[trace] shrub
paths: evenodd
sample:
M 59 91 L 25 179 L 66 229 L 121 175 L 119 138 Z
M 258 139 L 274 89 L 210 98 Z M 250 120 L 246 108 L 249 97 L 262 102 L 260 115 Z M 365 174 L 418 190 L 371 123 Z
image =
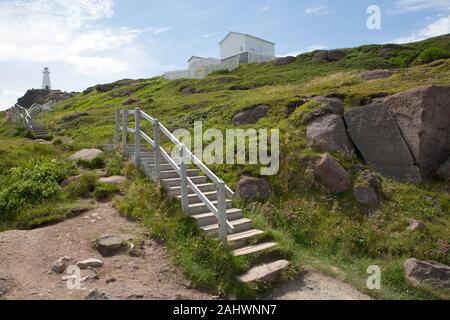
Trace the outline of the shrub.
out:
M 14 216 L 21 209 L 25 207 L 41 203 L 45 200 L 57 198 L 60 193 L 61 189 L 59 185 L 67 177 L 76 173 L 76 168 L 71 164 L 45 158 L 35 158 L 30 160 L 20 162 L 19 165 L 11 169 L 8 174 L 0 178 L 0 213 L 10 217 Z
M 101 169 L 105 167 L 105 161 L 102 157 L 98 157 L 92 160 L 80 160 L 76 163 L 80 166 L 86 169 Z
M 95 189 L 93 195 L 97 201 L 102 201 L 110 199 L 113 195 L 117 194 L 120 190 L 120 188 L 119 187 L 115 185 L 111 185 L 102 183 L 98 183 L 95 187 Z
M 81 176 L 79 180 L 71 184 L 67 187 L 67 191 L 70 196 L 74 198 L 77 198 L 82 197 L 86 198 L 90 197 L 90 195 L 95 189 L 97 182 L 98 178 L 95 174 L 89 173 Z
M 106 165 L 106 169 L 107 175 L 112 176 L 121 175 L 122 173 L 122 169 L 124 161 L 124 156 L 118 153 L 114 153 L 108 160 Z
M 415 59 L 419 56 L 420 52 L 418 51 L 413 50 L 409 50 L 407 51 L 403 51 L 401 52 L 396 56 L 390 59 L 391 63 L 398 67 L 405 68 L 411 65 Z
M 446 50 L 440 48 L 434 47 L 423 50 L 417 58 L 415 62 L 415 63 L 420 64 L 426 64 L 438 60 L 450 58 L 450 53 Z

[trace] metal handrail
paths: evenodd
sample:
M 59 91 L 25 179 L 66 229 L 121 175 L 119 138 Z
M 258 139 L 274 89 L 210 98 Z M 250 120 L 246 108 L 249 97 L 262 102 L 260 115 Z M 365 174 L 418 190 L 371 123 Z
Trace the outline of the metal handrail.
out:
M 234 192 L 219 178 L 183 144 L 163 125 L 156 119 L 137 108 L 134 110 L 116 110 L 115 121 L 115 146 L 118 146 L 119 136 L 119 132 L 122 131 L 122 141 L 125 149 L 126 145 L 126 139 L 125 135 L 128 133 L 134 133 L 136 137 L 135 145 L 136 163 L 139 164 L 139 157 L 141 138 L 155 148 L 155 179 L 158 179 L 159 158 L 162 155 L 181 178 L 181 193 L 183 208 L 184 211 L 188 210 L 187 186 L 198 196 L 201 201 L 217 218 L 219 222 L 219 236 L 222 242 L 227 243 L 227 239 L 228 233 L 233 233 L 235 228 L 228 220 L 226 214 L 226 196 L 233 198 Z M 191 178 L 186 175 L 186 161 L 189 160 L 201 170 L 218 188 L 218 192 L 224 194 L 219 194 L 217 208 L 193 182 Z M 179 166 L 166 151 L 159 145 L 159 133 L 163 133 L 181 152 L 181 163 Z M 158 133 L 153 139 L 140 129 L 140 118 L 147 120 L 154 126 L 154 134 Z M 120 115 L 122 115 L 122 123 L 131 115 L 135 115 L 135 128 L 129 128 L 126 123 L 119 124 Z M 225 230 L 221 228 L 221 224 L 226 225 Z

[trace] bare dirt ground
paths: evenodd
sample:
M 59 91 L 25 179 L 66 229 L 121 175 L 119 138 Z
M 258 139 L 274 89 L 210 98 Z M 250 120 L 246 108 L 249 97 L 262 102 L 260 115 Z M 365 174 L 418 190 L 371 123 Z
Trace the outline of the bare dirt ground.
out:
M 109 258 L 102 257 L 92 246 L 93 241 L 104 235 L 120 235 L 133 243 L 133 239 L 143 239 L 145 233 L 144 229 L 137 224 L 124 219 L 110 204 L 100 204 L 97 208 L 80 216 L 49 227 L 28 231 L 11 231 L 0 233 L 0 290 L 0 299 L 36 300 L 55 299 L 61 300 L 84 299 L 92 289 L 98 288 L 117 299 L 213 299 L 209 295 L 190 288 L 190 284 L 173 265 L 163 247 L 152 240 L 145 240 L 142 257 L 134 257 L 124 254 Z M 82 284 L 82 290 L 69 290 L 62 278 L 65 274 L 48 273 L 53 262 L 63 257 L 71 258 L 70 264 L 90 258 L 98 258 L 105 264 L 97 269 L 99 280 L 89 280 Z M 82 270 L 82 278 L 93 271 Z
M 360 292 L 350 285 L 338 279 L 333 278 L 313 270 L 308 270 L 296 279 L 283 284 L 274 291 L 267 299 L 282 300 L 370 300 L 370 297 Z
M 121 217 L 111 204 L 99 204 L 97 208 L 75 218 L 44 228 L 28 231 L 11 231 L 0 233 L 0 299 L 23 300 L 76 300 L 85 298 L 93 289 L 99 289 L 116 299 L 144 299 L 167 300 L 180 299 L 193 300 L 212 299 L 217 298 L 210 295 L 191 288 L 190 284 L 181 273 L 171 262 L 163 246 L 146 237 L 146 230 L 137 224 Z M 360 300 L 369 298 L 341 280 L 335 279 L 314 271 L 308 271 L 297 279 L 280 285 L 267 299 L 296 300 Z M 98 280 L 90 280 L 83 282 L 80 290 L 69 290 L 66 282 L 62 281 L 63 274 L 49 273 L 52 263 L 63 257 L 70 257 L 69 265 L 91 258 L 98 258 L 105 264 L 96 270 L 99 276 Z M 126 253 L 112 257 L 102 257 L 93 246 L 93 241 L 104 235 L 118 235 L 132 243 L 141 243 L 145 238 L 142 253 L 139 257 L 132 257 Z M 81 276 L 93 275 L 91 270 L 82 270 Z

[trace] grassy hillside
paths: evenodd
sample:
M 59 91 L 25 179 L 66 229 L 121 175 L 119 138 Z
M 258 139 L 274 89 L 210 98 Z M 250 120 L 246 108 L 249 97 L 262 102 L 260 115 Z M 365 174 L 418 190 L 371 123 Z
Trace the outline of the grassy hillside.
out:
M 92 147 L 112 142 L 114 110 L 122 107 L 129 98 L 139 100 L 127 108 L 139 107 L 149 114 L 157 118 L 171 130 L 179 128 L 193 129 L 194 121 L 203 120 L 204 129 L 213 128 L 224 129 L 234 127 L 230 121 L 239 110 L 259 104 L 270 105 L 269 115 L 251 128 L 281 128 L 281 169 L 278 175 L 270 178 L 274 193 L 267 203 L 246 205 L 245 214 L 255 219 L 257 226 L 269 231 L 282 245 L 284 251 L 289 253 L 295 265 L 301 267 L 312 266 L 333 274 L 337 266 L 345 274 L 348 282 L 376 297 L 397 299 L 442 297 L 442 293 L 428 292 L 412 288 L 404 281 L 403 260 L 412 257 L 450 264 L 449 246 L 450 236 L 450 201 L 448 185 L 442 182 L 431 182 L 418 185 L 410 185 L 383 179 L 383 202 L 375 216 L 371 214 L 354 200 L 350 192 L 339 195 L 326 195 L 308 174 L 300 160 L 303 156 L 316 154 L 307 146 L 304 126 L 298 121 L 299 112 L 290 115 L 287 111 L 289 105 L 304 97 L 315 95 L 337 95 L 344 98 L 346 109 L 365 104 L 378 94 L 390 94 L 429 84 L 450 85 L 450 39 L 449 35 L 407 45 L 372 45 L 346 50 L 347 56 L 339 62 L 315 62 L 311 60 L 314 53 L 299 55 L 294 63 L 286 66 L 276 66 L 271 63 L 246 65 L 232 72 L 219 72 L 200 80 L 167 81 L 160 77 L 138 80 L 122 80 L 110 85 L 112 89 L 104 93 L 95 89 L 58 103 L 52 112 L 41 115 L 39 121 L 44 123 L 54 137 L 53 146 L 37 146 L 20 138 L 11 138 L 11 129 L 2 123 L 1 138 L 13 142 L 8 147 L 0 146 L 1 158 L 30 156 L 33 152 L 63 156 L 82 147 Z M 242 172 L 257 173 L 257 166 L 225 166 L 211 168 L 233 188 Z M 367 267 L 371 265 L 381 265 L 383 273 L 383 288 L 379 291 L 366 290 Z M 395 75 L 390 78 L 366 82 L 359 77 L 363 70 L 381 69 L 395 69 Z M 128 213 L 143 209 L 143 203 L 127 204 L 132 194 L 118 200 L 118 206 Z M 428 230 L 412 233 L 405 230 L 411 217 L 427 223 Z M 346 157 L 336 154 L 348 171 L 354 163 L 363 163 L 359 157 Z M 188 274 L 196 274 L 195 262 L 179 261 L 180 257 L 173 254 Z M 88 112 L 87 116 L 71 122 L 64 122 L 63 117 L 76 112 Z M 218 279 L 219 269 L 209 271 L 216 276 L 194 275 L 199 284 L 206 279 Z M 194 94 L 182 94 L 180 90 L 189 86 L 195 90 Z M 162 202 L 162 198 L 150 192 L 151 201 Z M 14 160 L 2 164 L 4 170 L 15 165 Z M 183 250 L 175 244 L 173 252 Z M 221 291 L 230 292 L 223 283 Z M 126 192 L 136 192 L 136 186 Z

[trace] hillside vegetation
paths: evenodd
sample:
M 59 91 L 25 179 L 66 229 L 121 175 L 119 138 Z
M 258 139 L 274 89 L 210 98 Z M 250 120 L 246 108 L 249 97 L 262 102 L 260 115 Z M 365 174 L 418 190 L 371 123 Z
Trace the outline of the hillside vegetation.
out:
M 94 87 L 56 104 L 52 112 L 40 115 L 37 121 L 43 123 L 54 137 L 53 144 L 46 146 L 37 145 L 21 137 L 12 137 L 17 132 L 9 125 L 2 123 L 0 131 L 0 155 L 2 159 L 0 182 L 21 190 L 11 184 L 11 179 L 20 179 L 21 170 L 8 174 L 10 168 L 30 166 L 30 162 L 18 165 L 16 159 L 34 161 L 42 156 L 63 161 L 70 152 L 86 147 L 96 147 L 113 142 L 115 109 L 138 107 L 158 119 L 170 130 L 181 128 L 192 130 L 195 121 L 203 121 L 204 130 L 211 128 L 226 129 L 235 127 L 231 121 L 238 111 L 257 105 L 270 106 L 270 113 L 251 128 L 279 128 L 281 132 L 281 165 L 279 174 L 268 178 L 274 192 L 267 202 L 244 204 L 246 216 L 253 217 L 257 225 L 281 243 L 282 254 L 289 257 L 297 268 L 313 267 L 332 274 L 345 274 L 346 281 L 377 298 L 401 299 L 418 298 L 443 298 L 442 293 L 411 288 L 404 279 L 403 262 L 412 257 L 422 260 L 433 260 L 449 265 L 450 217 L 450 200 L 448 183 L 436 181 L 414 185 L 383 179 L 383 201 L 375 215 L 357 203 L 350 192 L 334 195 L 325 193 L 310 176 L 301 160 L 306 156 L 318 155 L 308 146 L 304 125 L 299 119 L 304 116 L 305 109 L 290 112 L 290 107 L 302 98 L 314 96 L 338 96 L 344 99 L 346 110 L 369 103 L 374 97 L 392 94 L 425 85 L 450 85 L 450 35 L 406 45 L 370 45 L 344 50 L 347 57 L 335 62 L 312 61 L 313 53 L 300 54 L 292 64 L 279 66 L 269 63 L 245 65 L 232 72 L 218 72 L 200 80 L 186 80 L 168 81 L 160 77 L 137 80 L 122 80 L 111 84 Z M 175 225 L 162 226 L 154 221 L 175 208 L 165 202 L 163 195 L 156 191 L 144 193 L 148 198 L 136 197 L 144 192 L 142 187 L 154 188 L 151 183 L 142 181 L 142 177 L 133 175 L 133 184 L 115 202 L 122 213 L 142 220 L 168 241 L 175 259 L 196 284 L 220 293 L 249 294 L 245 289 L 233 290 L 231 286 L 233 275 L 230 270 L 242 270 L 247 261 L 233 262 L 216 247 L 199 240 L 196 250 L 182 245 L 192 239 L 192 231 L 189 226 L 180 231 L 167 234 L 167 240 L 162 235 Z M 243 173 L 258 174 L 258 166 L 216 165 L 210 168 L 233 188 Z M 370 291 L 366 288 L 367 268 L 371 265 L 378 265 L 382 267 L 383 283 L 382 290 Z M 361 71 L 391 68 L 395 73 L 392 77 L 371 81 L 361 79 Z M 365 165 L 359 156 L 345 156 L 333 154 L 349 173 L 356 162 Z M 425 222 L 428 229 L 413 233 L 406 230 L 411 218 Z M 35 203 L 30 198 L 27 204 L 17 205 L 17 210 L 34 209 Z M 62 118 L 82 111 L 86 114 L 70 122 Z M 52 199 L 70 199 L 70 195 L 51 194 Z M 184 223 L 175 217 L 164 220 L 167 224 Z M 67 174 L 63 172 L 52 176 L 58 182 Z M 205 264 L 219 261 L 223 264 L 208 268 Z M 228 269 L 225 281 L 219 274 Z M 192 89 L 189 95 L 182 91 L 187 88 Z M 0 192 L 0 209 L 4 197 Z M 143 130 L 151 130 L 144 125 Z

